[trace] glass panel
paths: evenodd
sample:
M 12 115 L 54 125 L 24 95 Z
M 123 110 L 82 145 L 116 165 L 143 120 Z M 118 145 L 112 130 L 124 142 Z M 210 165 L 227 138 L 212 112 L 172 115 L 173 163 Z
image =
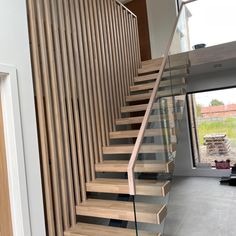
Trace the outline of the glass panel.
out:
M 186 4 L 185 5 L 178 23 L 174 42 L 175 42 L 170 50 L 172 54 L 181 52 L 185 52 L 203 47 L 208 47 L 235 41 L 236 39 L 236 33 L 235 28 L 236 16 L 235 12 L 236 6 L 236 1 L 234 0 L 221 1 L 211 0 L 197 0 L 197 1 Z
M 142 230 L 146 230 L 154 232 L 163 232 L 164 226 L 163 221 L 166 215 L 166 206 L 168 199 L 168 194 L 170 187 L 170 181 L 172 177 L 172 173 L 174 168 L 174 162 L 176 150 L 178 120 L 180 119 L 183 109 L 184 101 L 181 95 L 185 89 L 185 81 L 182 79 L 183 75 L 181 69 L 187 66 L 185 60 L 181 68 L 178 66 L 174 68 L 175 64 L 179 64 L 179 61 L 171 61 L 171 57 L 169 57 L 165 66 L 165 69 L 161 79 L 154 103 L 152 107 L 145 131 L 144 136 L 137 159 L 135 170 L 135 183 L 136 187 L 135 204 L 138 235 L 142 235 Z M 151 213 L 147 216 L 142 213 L 145 208 Z M 147 203 L 150 205 L 143 205 L 143 203 Z M 141 187 L 145 182 L 145 187 Z M 181 77 L 179 74 L 181 71 Z
M 189 38 L 181 36 L 181 32 L 187 34 L 184 20 L 185 14 L 181 15 L 180 20 L 182 23 L 177 26 L 171 45 L 171 48 L 162 73 L 158 89 L 155 96 L 155 100 L 151 108 L 147 123 L 135 166 L 135 190 L 134 202 L 136 222 L 134 226 L 137 230 L 137 235 L 142 235 L 142 230 L 164 233 L 164 219 L 167 213 L 168 194 L 170 189 L 170 182 L 172 178 L 172 174 L 174 169 L 174 163 L 176 154 L 177 134 L 179 126 L 179 122 L 182 118 L 185 96 L 186 86 L 185 79 L 188 69 L 188 54 L 175 55 L 175 54 L 189 49 Z M 149 214 L 144 214 L 145 210 Z M 186 13 L 185 10 L 181 12 Z
M 185 78 L 189 71 L 189 65 L 191 60 L 191 72 L 194 68 L 199 63 L 198 59 L 212 60 L 212 58 L 208 58 L 209 53 L 205 53 L 206 58 L 198 56 L 199 51 L 188 53 L 184 53 L 192 50 L 232 41 L 236 39 L 236 34 L 233 23 L 236 22 L 236 15 L 228 13 L 230 9 L 235 9 L 236 4 L 235 0 L 230 0 L 226 2 L 211 0 L 199 0 L 194 2 L 188 3 L 182 7 L 169 50 L 167 59 L 164 66 L 164 70 L 160 72 L 161 76 L 160 84 L 155 95 L 155 100 L 151 108 L 145 128 L 144 134 L 135 165 L 135 192 L 134 201 L 137 235 L 142 235 L 142 230 L 163 233 L 164 227 L 164 219 L 166 215 L 166 205 L 170 188 L 170 181 L 172 177 L 176 152 L 176 145 L 178 141 L 178 133 L 180 130 L 180 124 L 183 116 L 185 103 Z M 222 64 L 215 64 L 214 68 L 220 68 Z M 226 6 L 228 10 L 224 10 Z M 211 10 L 214 6 L 214 11 Z M 220 55 L 225 54 L 221 52 Z

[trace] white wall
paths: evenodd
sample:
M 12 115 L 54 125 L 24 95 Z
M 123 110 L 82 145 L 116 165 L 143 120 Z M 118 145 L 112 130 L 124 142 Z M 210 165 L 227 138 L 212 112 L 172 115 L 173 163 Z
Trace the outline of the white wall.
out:
M 198 168 L 193 168 L 192 159 L 192 155 L 190 139 L 189 128 L 189 124 L 188 120 L 187 109 L 185 109 L 184 119 L 181 124 L 180 130 L 181 130 L 179 137 L 179 142 L 177 146 L 177 153 L 176 160 L 175 175 L 186 176 L 207 176 L 218 177 L 228 175 L 230 171 L 219 170 Z M 206 90 L 221 88 L 236 86 L 236 69 L 231 69 L 226 71 L 221 71 L 200 75 L 190 76 L 188 79 L 187 92 L 196 92 Z
M 5 64 L 14 66 L 17 70 L 18 84 L 19 88 L 20 104 L 23 135 L 24 150 L 26 167 L 27 185 L 30 211 L 31 231 L 33 236 L 45 236 L 45 230 L 42 198 L 42 196 L 39 163 L 39 156 L 36 129 L 36 125 L 32 79 L 30 60 L 29 43 L 27 25 L 26 2 L 25 0 L 0 0 L 0 64 Z
M 176 1 L 174 0 L 147 0 L 147 8 L 149 25 L 150 39 L 151 47 L 152 59 L 154 59 L 162 56 L 163 55 L 172 32 L 177 15 L 177 10 Z

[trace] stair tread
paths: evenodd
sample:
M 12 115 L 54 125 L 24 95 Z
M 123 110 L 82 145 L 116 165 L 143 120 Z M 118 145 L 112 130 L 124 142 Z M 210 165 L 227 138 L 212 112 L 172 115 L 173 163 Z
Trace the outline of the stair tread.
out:
M 145 111 L 147 109 L 148 105 L 148 103 L 145 104 L 136 105 L 132 105 L 126 106 L 121 107 L 121 113 L 135 112 L 140 111 Z M 154 109 L 158 109 L 160 108 L 160 104 L 158 103 L 154 103 L 152 107 L 153 111 Z M 173 104 L 170 104 L 166 107 L 170 108 L 173 108 Z
M 146 81 L 155 80 L 157 78 L 158 74 L 159 73 L 152 73 L 154 74 L 147 75 L 143 75 L 135 77 L 134 80 L 135 83 L 146 82 Z M 174 70 L 171 72 L 171 76 L 173 77 L 179 76 L 177 77 L 182 76 L 188 75 L 187 74 L 188 72 L 186 68 L 182 69 L 176 70 Z M 162 78 L 168 78 L 170 75 L 170 73 L 168 72 L 164 72 L 162 76 Z
M 139 69 L 138 70 L 138 74 L 140 75 L 153 72 L 159 72 L 161 66 L 159 65 L 154 65 L 150 66 L 146 66 Z
M 159 97 L 168 97 L 172 96 L 181 95 L 185 93 L 185 89 L 183 88 L 176 88 L 172 90 L 168 90 L 158 91 L 157 95 L 157 99 Z M 152 92 L 146 92 L 144 93 L 138 94 L 126 96 L 126 102 L 140 101 L 145 100 L 149 100 L 151 96 Z
M 159 58 L 153 59 L 142 61 L 141 63 L 142 67 L 149 66 L 155 64 L 157 65 L 161 65 L 163 60 L 163 57 Z
M 169 80 L 165 80 L 160 82 L 159 87 L 159 88 L 163 87 L 167 87 L 181 85 L 185 84 L 185 78 L 178 78 L 180 79 Z M 131 92 L 135 92 L 144 90 L 148 90 L 153 89 L 153 88 L 155 84 L 155 82 L 150 82 L 152 83 L 147 83 L 143 84 L 130 86 L 130 90 Z
M 166 64 L 164 70 L 165 72 L 170 70 L 172 71 L 182 69 L 186 69 L 188 63 L 187 58 L 185 58 L 182 61 L 178 59 L 179 60 L 174 60 L 172 61 L 170 67 L 169 64 Z M 154 63 L 149 65 L 144 65 L 139 69 L 138 70 L 138 74 L 140 75 L 150 73 L 159 72 L 160 68 L 161 68 L 161 64 L 157 63 L 158 64 Z
M 133 105 L 125 106 L 121 107 L 121 112 L 124 113 L 129 112 L 142 111 L 147 109 L 148 104 L 142 104 L 138 105 Z M 159 106 L 158 102 L 157 104 L 156 102 L 153 106 L 155 107 L 153 108 L 158 108 Z
M 77 215 L 89 216 L 94 217 L 100 217 L 104 218 L 121 220 L 134 221 L 134 215 L 133 202 L 123 201 L 106 200 L 100 199 L 87 199 L 86 201 L 81 203 L 80 205 L 76 206 Z M 147 223 L 160 224 L 166 215 L 166 206 L 158 204 L 152 204 L 140 202 L 136 202 L 136 208 L 137 218 L 138 222 L 143 222 Z
M 142 122 L 144 118 L 144 116 L 136 116 L 138 117 L 121 118 L 116 120 L 116 125 L 123 125 L 134 124 L 138 124 L 142 123 Z M 162 115 L 153 115 L 149 117 L 149 122 L 156 122 L 161 120 L 161 118 L 164 119 L 171 119 L 171 117 L 170 117 L 166 114 Z M 180 119 L 181 117 L 181 113 L 176 113 L 176 119 Z
M 88 192 L 95 192 L 110 193 L 129 194 L 129 190 L 128 181 L 127 179 L 114 179 L 102 178 L 98 178 L 88 183 L 86 183 L 86 187 Z M 141 180 L 139 179 L 135 181 L 136 183 L 136 195 L 157 196 L 164 196 L 169 192 L 170 188 L 170 181 L 148 180 Z
M 124 131 L 120 131 L 110 132 L 110 139 L 124 138 L 128 138 L 137 137 L 139 133 L 139 130 L 126 130 Z M 161 129 L 147 129 L 145 132 L 144 136 L 146 137 L 151 136 L 151 137 L 156 136 L 164 135 L 163 134 L 163 130 Z
M 95 236 L 93 235 L 100 236 L 118 236 L 122 235 L 127 236 L 136 236 L 136 231 L 133 229 L 121 228 L 117 227 L 113 227 L 109 226 L 92 224 L 82 223 L 78 223 L 72 227 L 63 234 L 66 236 Z M 161 234 L 159 233 L 155 233 L 144 231 L 139 231 L 139 235 L 142 236 L 161 236 Z
M 123 144 L 119 145 L 112 145 L 103 147 L 103 154 L 131 154 L 133 150 L 134 146 L 134 144 Z M 140 153 L 149 153 L 164 152 L 167 150 L 167 146 L 163 145 L 149 144 L 143 144 L 140 149 Z
M 162 162 L 164 161 L 154 160 L 137 160 L 135 166 L 135 172 L 140 172 L 153 173 L 164 172 L 169 173 L 173 171 L 174 165 L 174 161 Z M 125 160 L 106 160 L 101 163 L 95 164 L 95 170 L 98 172 L 127 172 L 129 161 Z

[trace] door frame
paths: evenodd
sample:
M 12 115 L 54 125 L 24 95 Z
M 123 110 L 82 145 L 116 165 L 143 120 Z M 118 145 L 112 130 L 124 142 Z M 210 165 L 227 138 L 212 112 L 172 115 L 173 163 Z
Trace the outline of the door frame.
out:
M 20 103 L 18 89 L 17 77 L 17 73 L 16 68 L 9 66 L 4 65 L 0 65 L 0 91 L 2 104 L 4 133 L 5 140 L 6 154 L 8 177 L 9 191 L 11 211 L 13 234 L 15 236 L 27 236 L 31 235 L 30 217 L 29 210 L 29 202 L 27 188 L 26 170 L 25 165 L 24 153 L 23 140 L 21 120 L 20 109 Z

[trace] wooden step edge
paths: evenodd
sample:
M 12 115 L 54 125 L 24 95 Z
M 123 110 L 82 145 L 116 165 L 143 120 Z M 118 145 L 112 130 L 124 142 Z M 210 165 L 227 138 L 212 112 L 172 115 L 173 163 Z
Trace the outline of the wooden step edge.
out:
M 161 224 L 166 217 L 167 215 L 167 207 L 165 204 L 160 210 L 158 214 L 157 215 L 157 224 Z
M 177 96 L 186 94 L 186 88 L 184 87 L 176 89 L 176 87 L 173 91 L 169 90 L 158 91 L 156 98 L 167 97 Z M 152 93 L 150 92 L 144 92 L 146 93 L 130 95 L 126 96 L 126 102 L 132 102 L 145 100 L 149 100 L 151 96 Z
M 149 84 L 136 85 L 130 86 L 130 92 L 135 92 L 139 91 L 152 90 L 155 84 L 156 83 L 147 83 Z
M 153 72 L 159 72 L 160 68 L 160 66 L 156 65 L 158 66 L 152 66 L 144 68 L 142 68 L 138 69 L 138 74 L 140 75 L 148 73 L 153 73 L 151 72 L 155 73 Z
M 86 183 L 86 191 L 89 192 L 109 193 L 122 194 L 129 194 L 129 191 L 128 180 L 124 179 L 118 179 L 118 183 L 116 179 L 99 179 Z M 143 180 L 137 179 L 139 180 L 135 180 L 136 186 L 136 195 L 147 196 L 159 196 L 163 197 L 167 195 L 170 189 L 170 181 L 155 181 Z
M 138 124 L 142 123 L 144 116 L 139 116 L 137 117 L 121 118 L 116 120 L 116 125 L 125 125 L 134 124 Z M 166 119 L 170 120 L 173 119 L 166 114 L 162 114 L 164 115 L 159 116 L 161 115 L 154 115 L 149 117 L 149 122 L 153 122 L 154 123 L 160 121 L 162 120 L 160 119 Z M 182 114 L 180 113 L 176 113 L 178 114 L 174 116 L 175 121 L 176 120 L 181 120 L 182 116 Z
M 127 130 L 125 131 L 120 131 L 110 132 L 109 135 L 110 139 L 114 139 L 131 138 L 136 138 L 138 136 L 139 132 L 139 130 Z M 150 137 L 163 136 L 163 132 L 162 129 L 147 129 L 145 132 L 144 137 Z
M 158 58 L 146 60 L 141 62 L 142 67 L 147 66 L 149 66 L 151 64 L 152 65 L 153 64 L 157 64 L 161 65 L 162 62 L 164 58 L 162 57 L 160 58 Z
M 156 80 L 159 74 L 160 73 L 155 73 L 150 75 L 140 76 L 134 77 L 134 83 L 137 83 L 144 82 L 152 80 Z
M 129 221 L 134 221 L 134 211 L 132 202 L 122 201 L 107 200 L 95 199 L 89 199 L 85 202 L 76 206 L 76 213 L 77 215 L 93 217 L 122 220 Z M 136 211 L 137 221 L 141 223 L 161 224 L 165 217 L 167 213 L 167 209 L 166 205 L 144 203 L 136 202 Z
M 173 173 L 174 171 L 175 165 L 174 160 L 169 161 L 166 165 L 166 173 Z
M 170 55 L 170 58 L 171 64 L 175 65 L 179 65 L 188 64 L 189 59 L 187 54 L 185 53 L 180 53 L 178 54 Z M 159 67 L 162 63 L 164 59 L 164 57 L 162 57 L 160 58 L 153 59 L 142 61 L 141 64 L 141 68 L 152 66 L 159 65 Z
M 167 79 L 169 80 L 162 81 L 160 82 L 159 87 L 159 88 L 175 86 L 185 85 L 186 83 L 186 81 L 184 77 L 182 78 L 181 78 L 173 80 Z M 155 83 L 153 81 L 152 83 L 148 83 L 139 85 L 136 85 L 130 86 L 130 92 L 136 92 L 148 90 L 152 90 L 154 87 Z
M 150 66 L 138 69 L 138 75 L 142 75 L 151 73 L 155 73 L 159 72 L 160 68 L 160 66 L 156 65 L 154 66 Z M 187 67 L 187 63 L 185 64 L 180 64 L 172 65 L 171 68 L 167 67 L 166 66 L 165 71 L 169 71 L 186 68 Z
M 143 75 L 135 77 L 134 78 L 134 83 L 140 83 L 154 80 L 158 77 L 158 73 L 154 73 L 154 74 L 147 75 Z M 181 77 L 187 76 L 189 72 L 187 68 L 185 68 L 181 69 L 172 71 L 171 76 L 173 79 Z M 168 72 L 164 72 L 162 76 L 162 79 L 168 78 L 170 77 L 170 73 Z
M 109 226 L 93 224 L 83 223 L 77 223 L 77 224 L 73 226 L 64 232 L 64 236 L 111 236 L 122 236 L 120 235 L 127 236 L 136 236 L 136 232 L 134 229 L 122 228 Z M 142 231 L 139 230 L 139 231 L 142 236 L 161 236 L 161 234 L 152 232 Z
M 171 187 L 171 183 L 172 182 L 168 181 L 162 186 L 162 196 L 166 196 L 170 191 Z
M 103 154 L 132 154 L 134 146 L 135 145 L 112 145 L 110 146 L 106 146 L 102 147 Z M 146 144 L 148 145 L 142 145 L 140 149 L 139 153 L 163 153 L 167 151 L 168 149 L 168 147 L 164 145 L 158 145 L 152 144 L 154 145 L 150 145 Z
M 146 104 L 134 105 L 125 106 L 121 107 L 121 113 L 130 113 L 134 112 L 145 111 L 147 109 L 148 105 L 148 103 L 144 103 Z M 162 108 L 160 109 L 160 104 L 158 103 L 154 103 L 152 107 L 152 110 L 163 110 Z M 170 104 L 166 106 L 164 110 L 167 108 L 170 109 L 171 109 L 175 106 L 172 104 Z
M 141 162 L 136 162 L 135 167 L 135 173 L 139 173 L 143 172 L 144 173 L 173 173 L 174 169 L 174 162 L 170 161 L 166 163 L 158 163 L 152 162 L 145 161 Z M 123 173 L 127 172 L 128 165 L 128 161 L 126 162 L 118 161 L 114 160 L 116 161 L 105 161 L 102 163 L 95 164 L 95 171 L 98 172 L 108 172 Z
M 117 119 L 115 122 L 118 127 L 118 125 L 122 125 L 137 124 L 142 123 L 144 116 L 138 116 L 140 117 L 135 117 L 123 118 Z

